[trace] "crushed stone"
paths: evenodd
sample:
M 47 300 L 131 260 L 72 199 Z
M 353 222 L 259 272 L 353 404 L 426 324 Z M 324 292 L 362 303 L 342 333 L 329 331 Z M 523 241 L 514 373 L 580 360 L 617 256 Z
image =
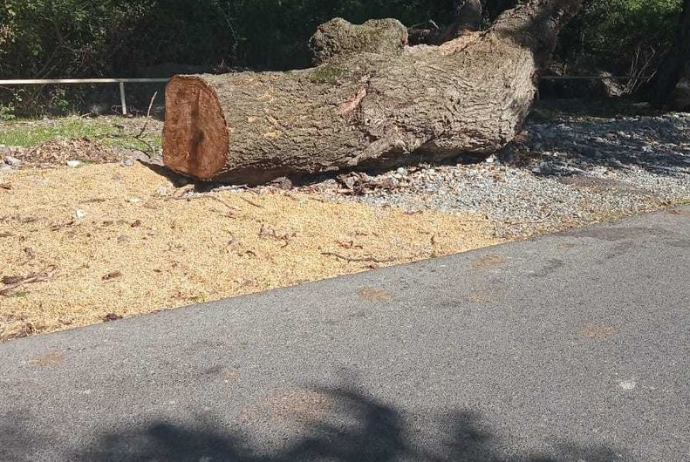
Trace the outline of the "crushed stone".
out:
M 375 175 L 357 172 L 342 175 L 298 188 L 303 191 L 319 191 L 331 200 L 354 201 L 379 206 L 392 205 L 412 210 L 436 210 L 448 212 L 473 212 L 483 214 L 495 224 L 495 237 L 504 238 L 524 237 L 658 209 L 669 205 L 690 203 L 690 114 L 667 114 L 662 116 L 646 116 L 599 119 L 588 117 L 563 118 L 552 123 L 528 123 L 522 133 L 501 152 L 474 163 L 460 163 L 449 165 L 424 165 L 405 167 Z

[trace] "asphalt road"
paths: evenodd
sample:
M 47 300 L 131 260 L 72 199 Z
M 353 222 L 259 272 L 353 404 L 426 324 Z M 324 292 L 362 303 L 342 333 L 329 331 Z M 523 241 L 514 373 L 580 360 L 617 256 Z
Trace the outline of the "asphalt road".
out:
M 450 461 L 499 461 L 568 462 L 639 461 L 690 461 L 690 207 L 553 236 L 331 280 L 0 344 L 0 461 L 104 460 L 123 461 Z

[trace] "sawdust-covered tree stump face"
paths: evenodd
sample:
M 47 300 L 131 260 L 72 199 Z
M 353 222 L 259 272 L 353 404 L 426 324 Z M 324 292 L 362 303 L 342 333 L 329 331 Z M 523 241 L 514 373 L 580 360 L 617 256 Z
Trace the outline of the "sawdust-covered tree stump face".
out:
M 173 170 L 205 179 L 211 179 L 222 170 L 227 160 L 228 141 L 228 129 L 216 93 L 201 78 L 190 76 L 175 76 L 166 87 L 166 118 L 163 137 L 163 148 L 166 154 L 166 162 Z

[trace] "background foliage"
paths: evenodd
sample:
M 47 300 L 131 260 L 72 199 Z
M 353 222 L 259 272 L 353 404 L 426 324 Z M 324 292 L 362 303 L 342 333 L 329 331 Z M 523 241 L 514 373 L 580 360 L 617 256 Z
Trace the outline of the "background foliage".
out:
M 175 63 L 196 66 L 193 70 L 226 70 L 230 68 L 281 69 L 305 67 L 309 65 L 306 43 L 318 24 L 338 15 L 356 23 L 372 18 L 394 17 L 409 25 L 431 19 L 442 25 L 451 20 L 452 0 L 194 0 L 5 0 L 0 7 L 0 78 L 100 77 L 166 75 L 173 67 L 164 63 Z M 571 67 L 590 66 L 621 74 L 655 65 L 673 38 L 682 0 L 586 0 L 585 7 L 562 35 L 557 54 L 558 61 Z M 65 112 L 74 109 L 74 101 L 85 102 L 86 96 L 73 94 L 81 90 L 69 89 L 43 89 L 38 94 L 28 89 L 1 92 L 5 110 L 11 105 L 19 107 L 40 101 L 51 109 Z M 502 10 L 515 4 L 518 0 L 485 0 L 487 24 Z
M 617 73 L 626 74 L 640 69 L 646 65 L 655 67 L 664 54 L 670 47 L 675 35 L 683 0 L 587 0 L 582 9 L 560 36 L 556 58 L 571 65 L 587 65 Z

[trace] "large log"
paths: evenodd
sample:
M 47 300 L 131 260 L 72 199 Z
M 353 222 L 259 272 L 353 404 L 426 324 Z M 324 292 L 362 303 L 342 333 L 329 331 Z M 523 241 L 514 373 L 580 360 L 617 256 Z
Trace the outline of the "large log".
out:
M 456 157 L 462 153 L 487 154 L 498 150 L 513 138 L 531 107 L 535 92 L 534 72 L 551 53 L 559 29 L 578 8 L 582 0 L 532 0 L 525 5 L 504 13 L 489 31 L 469 33 L 439 46 L 415 46 L 389 52 L 329 53 L 324 63 L 316 68 L 284 72 L 244 72 L 235 74 L 178 76 L 172 78 L 166 89 L 166 118 L 163 135 L 164 164 L 173 170 L 203 180 L 259 184 L 283 176 L 291 177 L 354 168 L 385 168 L 410 162 L 433 161 Z

